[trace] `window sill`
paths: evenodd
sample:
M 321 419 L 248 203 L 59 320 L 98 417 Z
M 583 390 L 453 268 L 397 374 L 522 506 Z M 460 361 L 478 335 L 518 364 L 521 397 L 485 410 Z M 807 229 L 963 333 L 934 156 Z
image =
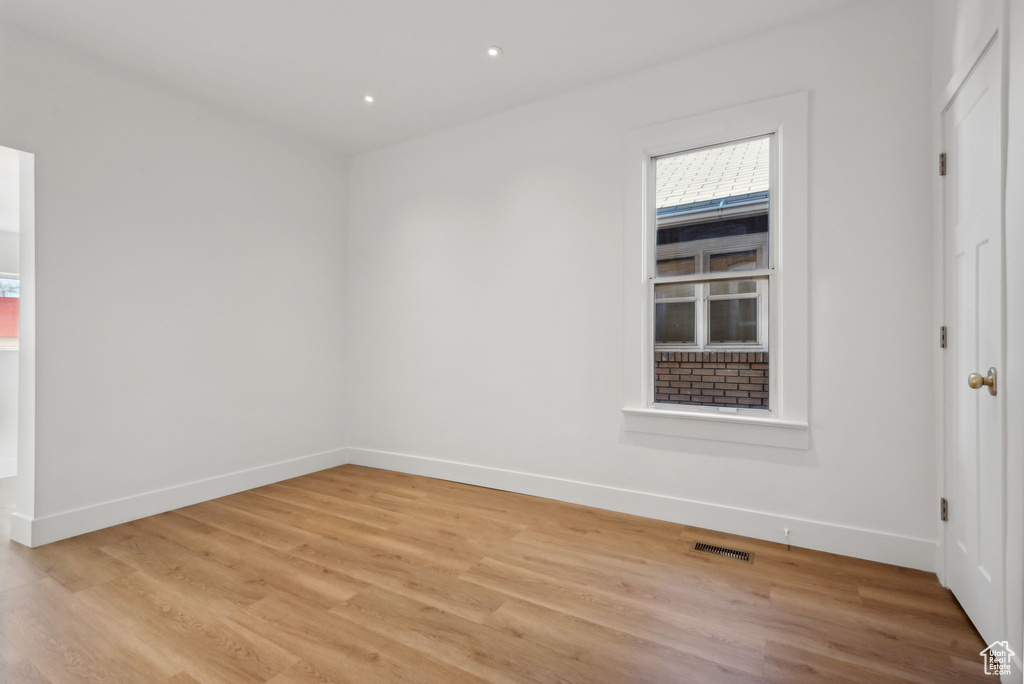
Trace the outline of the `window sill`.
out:
M 727 442 L 805 450 L 809 449 L 809 426 L 805 423 L 766 417 L 689 412 L 651 408 L 623 408 L 626 431 L 648 433 Z

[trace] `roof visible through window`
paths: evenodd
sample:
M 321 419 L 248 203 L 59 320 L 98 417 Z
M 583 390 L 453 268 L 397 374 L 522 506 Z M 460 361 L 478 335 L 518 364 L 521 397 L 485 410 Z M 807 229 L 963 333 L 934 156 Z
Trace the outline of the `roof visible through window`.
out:
M 721 146 L 686 152 L 658 158 L 656 193 L 656 206 L 660 214 L 667 210 L 745 195 L 758 195 L 769 190 L 770 137 L 762 137 Z

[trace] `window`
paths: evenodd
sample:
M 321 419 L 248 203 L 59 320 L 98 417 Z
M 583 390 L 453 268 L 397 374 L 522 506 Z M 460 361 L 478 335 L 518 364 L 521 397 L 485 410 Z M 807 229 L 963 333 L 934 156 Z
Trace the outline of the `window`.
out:
M 19 345 L 20 283 L 20 279 L 9 277 L 0 277 L 0 349 L 17 349 Z
M 626 430 L 794 448 L 807 448 L 808 343 L 807 338 L 807 93 L 799 93 L 630 131 L 626 146 L 627 181 L 624 266 L 625 290 L 625 424 Z
M 651 158 L 651 176 L 654 180 L 653 208 L 648 208 L 655 216 L 656 238 L 649 243 L 654 253 L 650 256 L 653 318 L 652 404 L 678 404 L 764 411 L 770 408 L 769 297 L 773 272 L 770 266 L 770 215 L 773 135 L 763 136 Z

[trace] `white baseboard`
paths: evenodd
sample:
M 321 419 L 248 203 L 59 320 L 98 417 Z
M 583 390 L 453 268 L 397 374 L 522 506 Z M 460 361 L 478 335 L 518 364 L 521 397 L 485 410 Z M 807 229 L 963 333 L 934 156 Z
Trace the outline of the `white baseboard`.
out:
M 27 546 L 34 547 L 160 513 L 340 465 L 346 463 L 346 448 L 325 452 L 230 473 L 72 510 L 31 519 L 19 513 L 13 513 L 11 519 L 11 539 Z
M 12 477 L 16 476 L 17 466 L 17 460 L 15 459 L 0 461 L 0 478 Z
M 792 545 L 934 572 L 936 557 L 936 542 L 923 539 L 656 494 L 536 474 L 423 457 L 350 447 L 253 468 L 33 519 L 14 512 L 11 519 L 11 539 L 28 546 L 38 546 L 96 530 L 347 463 L 351 463 L 489 487 L 658 519 L 781 543 L 781 529 L 789 528 Z
M 345 462 L 489 487 L 663 520 L 781 543 L 782 528 L 789 528 L 791 543 L 796 546 L 934 572 L 937 542 L 884 532 L 797 518 L 650 493 L 535 474 L 430 458 L 349 447 L 346 452 Z

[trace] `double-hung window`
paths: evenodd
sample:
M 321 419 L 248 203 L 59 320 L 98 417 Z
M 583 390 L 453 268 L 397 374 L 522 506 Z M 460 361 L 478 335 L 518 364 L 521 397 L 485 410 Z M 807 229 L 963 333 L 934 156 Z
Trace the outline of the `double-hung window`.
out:
M 769 299 L 772 278 L 770 237 L 774 134 L 652 157 L 648 174 L 654 181 L 653 213 L 656 233 L 649 243 L 650 295 L 653 348 L 652 404 L 704 406 L 763 411 L 770 408 L 770 322 Z
M 807 447 L 807 95 L 800 93 L 636 130 L 627 137 L 626 264 L 626 430 L 802 448 Z

